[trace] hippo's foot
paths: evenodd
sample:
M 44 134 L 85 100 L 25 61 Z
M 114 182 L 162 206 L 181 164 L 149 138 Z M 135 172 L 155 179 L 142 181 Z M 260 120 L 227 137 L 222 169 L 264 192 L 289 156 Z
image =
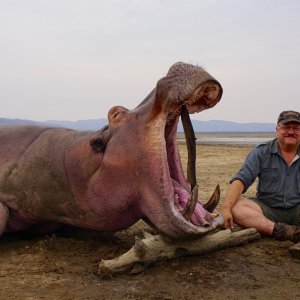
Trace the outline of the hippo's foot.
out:
M 182 240 L 173 240 L 161 235 L 152 235 L 144 231 L 144 239 L 136 238 L 134 246 L 129 251 L 114 259 L 108 260 L 101 260 L 98 271 L 99 275 L 105 276 L 125 271 L 130 269 L 133 274 L 141 271 L 150 264 L 158 260 L 166 259 L 170 259 L 181 256 L 203 255 L 214 251 L 243 244 L 260 238 L 260 235 L 254 228 L 233 232 L 230 229 L 218 231 L 217 233 L 194 239 Z

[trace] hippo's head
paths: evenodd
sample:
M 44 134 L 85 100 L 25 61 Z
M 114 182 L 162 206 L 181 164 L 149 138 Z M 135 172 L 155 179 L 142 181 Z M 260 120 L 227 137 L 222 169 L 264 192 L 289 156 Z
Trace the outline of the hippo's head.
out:
M 197 200 L 197 185 L 194 170 L 195 149 L 193 130 L 190 125 L 189 114 L 199 112 L 212 107 L 222 98 L 222 86 L 204 70 L 200 67 L 179 62 L 173 65 L 165 77 L 159 80 L 156 87 L 141 104 L 131 111 L 119 106 L 111 108 L 108 114 L 109 125 L 102 129 L 97 137 L 91 141 L 92 147 L 102 158 L 97 178 L 101 177 L 101 183 L 93 184 L 94 192 L 111 204 L 111 210 L 123 209 L 124 218 L 120 218 L 120 222 L 127 226 L 125 219 L 130 219 L 131 224 L 139 218 L 147 218 L 157 229 L 170 236 L 175 238 L 193 235 L 203 235 L 220 226 L 223 221 L 221 216 L 213 212 L 214 207 L 204 206 Z M 189 157 L 188 181 L 184 176 L 177 144 L 177 125 L 181 115 L 184 126 L 190 155 L 194 155 L 194 157 Z M 188 202 L 196 199 L 194 206 Z

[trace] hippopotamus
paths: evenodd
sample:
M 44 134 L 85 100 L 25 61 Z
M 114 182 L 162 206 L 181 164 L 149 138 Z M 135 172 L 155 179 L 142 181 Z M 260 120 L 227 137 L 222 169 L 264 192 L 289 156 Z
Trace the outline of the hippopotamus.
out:
M 208 204 L 198 199 L 198 186 L 194 172 L 195 148 L 195 138 L 189 115 L 212 107 L 218 103 L 222 95 L 222 85 L 201 67 L 180 62 L 171 66 L 166 75 L 157 82 L 156 86 L 144 100 L 135 108 L 131 110 L 121 106 L 113 106 L 108 113 L 108 125 L 95 132 L 76 131 L 64 128 L 31 126 L 0 126 L 0 235 L 7 232 L 20 231 L 35 233 L 48 234 L 64 225 L 68 225 L 107 232 L 115 232 L 128 227 L 141 219 L 145 220 L 160 232 L 172 238 L 183 238 L 195 235 L 202 236 L 221 226 L 223 222 L 222 216 L 215 210 L 218 194 L 217 190 Z M 188 174 L 187 179 L 184 174 L 177 143 L 177 128 L 180 116 L 184 125 L 189 152 Z

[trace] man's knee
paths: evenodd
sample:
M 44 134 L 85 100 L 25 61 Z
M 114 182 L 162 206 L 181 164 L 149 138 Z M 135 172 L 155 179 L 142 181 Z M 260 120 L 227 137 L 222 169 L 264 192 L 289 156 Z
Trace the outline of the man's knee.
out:
M 233 207 L 231 211 L 233 216 L 234 220 L 240 220 L 238 219 L 243 218 L 245 213 L 247 213 L 248 209 L 246 200 L 242 198 L 240 199 L 239 199 Z
M 253 216 L 264 216 L 263 212 L 261 208 L 256 202 L 249 199 L 242 198 L 237 201 L 236 205 L 232 208 L 232 213 L 234 221 L 238 223 L 246 223 L 248 222 L 248 218 L 250 218 Z
M 238 200 L 240 201 L 236 201 L 238 202 L 233 206 L 231 211 L 233 215 L 234 216 L 238 214 L 239 214 L 239 213 L 244 207 L 244 206 L 241 200 Z
M 262 211 L 259 205 L 255 202 L 249 199 L 244 198 L 240 198 L 236 203 L 234 207 L 232 209 L 232 213 L 236 213 L 237 214 L 242 211 L 246 210 L 246 211 L 250 210 L 254 210 L 258 212 L 262 212 Z

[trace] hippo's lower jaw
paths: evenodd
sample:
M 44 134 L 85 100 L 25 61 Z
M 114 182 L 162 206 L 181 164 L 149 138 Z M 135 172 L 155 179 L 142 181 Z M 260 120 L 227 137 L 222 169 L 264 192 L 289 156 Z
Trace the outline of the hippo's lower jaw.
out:
M 172 231 L 167 234 L 175 238 L 186 237 L 192 235 L 205 235 L 223 225 L 223 218 L 215 209 L 220 197 L 219 192 L 219 187 L 217 186 L 216 191 L 208 202 L 210 203 L 207 205 L 197 200 L 198 193 L 197 189 L 198 185 L 194 188 L 192 192 L 183 174 L 177 143 L 176 129 L 179 118 L 179 115 L 174 121 L 174 123 L 167 126 L 166 132 L 170 132 L 168 136 L 166 136 L 166 145 L 169 171 L 173 187 L 173 195 L 169 201 L 165 201 L 166 207 L 165 208 L 165 212 L 169 211 L 173 217 L 169 216 L 165 219 L 170 223 L 162 230 L 166 233 L 172 227 Z M 192 166 L 188 163 L 188 175 L 193 172 L 194 166 L 192 162 Z M 191 204 L 192 208 L 189 207 L 190 200 L 196 197 L 195 204 Z M 186 218 L 185 211 L 190 210 Z M 193 187 L 193 183 L 191 183 L 192 189 Z M 196 175 L 189 175 L 192 177 Z M 192 141 L 187 141 L 188 143 Z

